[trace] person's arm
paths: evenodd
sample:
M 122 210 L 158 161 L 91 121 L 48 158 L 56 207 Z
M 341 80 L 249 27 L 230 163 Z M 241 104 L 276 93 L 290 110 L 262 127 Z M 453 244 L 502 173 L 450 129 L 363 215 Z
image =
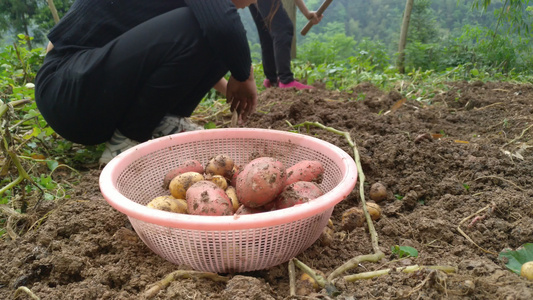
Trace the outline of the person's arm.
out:
M 46 49 L 46 53 L 50 52 L 54 47 L 54 46 L 49 40 L 49 44 L 48 42 Z
M 295 0 L 294 2 L 304 16 L 315 25 L 319 23 L 322 19 L 322 16 L 318 16 L 315 11 L 309 11 L 303 0 Z
M 216 86 L 212 87 L 218 92 L 222 94 L 224 96 L 226 96 L 226 93 L 228 81 L 223 77 L 214 85 Z

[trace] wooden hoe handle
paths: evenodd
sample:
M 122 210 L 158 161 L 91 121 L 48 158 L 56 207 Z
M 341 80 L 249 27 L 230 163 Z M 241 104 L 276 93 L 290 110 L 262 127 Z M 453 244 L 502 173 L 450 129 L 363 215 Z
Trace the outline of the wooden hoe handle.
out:
M 331 3 L 334 0 L 324 0 L 324 2 L 322 4 L 316 12 L 316 13 L 319 18 Z M 308 22 L 301 31 L 301 35 L 303 35 L 304 35 L 304 37 L 314 24 L 310 21 L 308 21 Z

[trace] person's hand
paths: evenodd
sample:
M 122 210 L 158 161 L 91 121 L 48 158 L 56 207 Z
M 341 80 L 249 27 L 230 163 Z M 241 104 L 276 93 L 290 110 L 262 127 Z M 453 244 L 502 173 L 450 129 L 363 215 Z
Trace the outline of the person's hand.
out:
M 230 78 L 227 85 L 226 95 L 227 101 L 230 105 L 230 111 L 236 111 L 243 122 L 247 120 L 248 116 L 254 112 L 255 112 L 257 104 L 257 89 L 254 78 L 253 73 L 253 67 L 250 72 L 250 76 L 246 81 L 242 82 L 238 81 L 232 75 Z
M 316 12 L 314 11 L 310 12 L 306 15 L 306 17 L 307 19 L 312 22 L 312 24 L 316 25 L 317 24 L 322 20 L 323 16 L 323 15 L 318 16 Z

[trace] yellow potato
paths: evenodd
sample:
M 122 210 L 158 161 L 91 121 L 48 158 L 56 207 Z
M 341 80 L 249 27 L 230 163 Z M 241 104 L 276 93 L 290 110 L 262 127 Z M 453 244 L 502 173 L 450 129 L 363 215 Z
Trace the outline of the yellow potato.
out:
M 520 275 L 525 278 L 531 281 L 533 281 L 533 261 L 529 261 L 529 262 L 524 263 L 521 268 L 521 272 Z
M 187 189 L 195 183 L 204 180 L 204 176 L 202 174 L 195 172 L 187 172 L 178 175 L 172 179 L 169 185 L 169 189 L 172 196 L 178 199 L 185 199 Z
M 220 175 L 216 175 L 210 176 L 212 175 L 208 175 L 204 177 L 206 178 L 205 179 L 210 181 L 214 183 L 222 189 L 225 190 L 227 189 L 228 185 L 227 181 L 225 177 Z
M 380 219 L 382 212 L 381 213 L 381 208 L 378 204 L 371 202 L 366 202 L 367 210 L 372 219 L 372 220 L 376 221 L 376 220 Z
M 224 154 L 220 154 L 210 159 L 205 168 L 205 173 L 212 175 L 219 175 L 231 179 L 233 174 L 234 162 L 228 155 Z
M 171 196 L 160 196 L 155 198 L 147 204 L 147 207 L 160 210 L 177 213 L 187 213 L 187 202 L 182 199 L 177 199 Z
M 229 186 L 225 191 L 232 203 L 233 208 L 233 212 L 236 212 L 239 208 L 241 204 L 240 203 L 238 200 L 235 188 L 233 186 Z

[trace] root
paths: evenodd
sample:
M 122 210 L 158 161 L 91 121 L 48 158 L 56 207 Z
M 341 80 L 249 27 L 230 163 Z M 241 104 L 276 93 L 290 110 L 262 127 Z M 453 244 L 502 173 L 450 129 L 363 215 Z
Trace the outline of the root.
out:
M 352 282 L 354 281 L 373 278 L 388 274 L 394 271 L 396 272 L 411 273 L 421 270 L 426 269 L 435 270 L 439 270 L 448 273 L 457 273 L 457 267 L 447 266 L 425 266 L 414 265 L 410 266 L 397 268 L 391 268 L 374 271 L 367 272 L 344 276 L 343 278 L 348 282 Z
M 469 216 L 465 218 L 459 223 L 457 227 L 457 231 L 470 242 L 475 245 L 475 246 L 481 250 L 486 253 L 492 254 L 497 256 L 499 254 L 492 251 L 487 250 L 481 247 L 476 243 L 460 228 L 462 224 L 466 222 L 468 220 L 476 216 L 482 212 L 488 209 L 492 210 L 494 206 L 493 202 L 492 204 L 488 205 L 474 213 Z
M 296 294 L 296 278 L 294 261 L 291 259 L 289 262 L 288 266 L 289 276 L 290 291 L 289 295 L 291 296 L 295 296 Z
M 209 272 L 204 272 L 188 270 L 179 270 L 169 274 L 163 279 L 161 281 L 157 282 L 144 292 L 143 299 L 150 299 L 154 297 L 162 290 L 168 287 L 170 283 L 179 279 L 195 278 L 203 278 L 210 279 L 216 282 L 226 282 L 230 279 L 227 277 L 221 276 L 215 273 Z
M 21 292 L 23 292 L 27 294 L 30 298 L 36 300 L 40 300 L 40 298 L 32 292 L 29 288 L 22 286 L 18 288 L 17 289 L 14 293 L 13 298 L 14 299 L 16 299 Z
M 340 294 L 340 293 L 336 287 L 329 281 L 299 260 L 297 258 L 293 258 L 291 261 L 299 268 L 304 272 L 308 274 L 321 288 L 325 288 L 329 296 L 336 296 Z
M 473 181 L 481 180 L 479 179 L 485 179 L 489 178 L 496 179 L 509 183 L 521 191 L 524 192 L 524 189 L 519 186 L 513 182 L 504 178 L 496 176 L 482 176 L 477 178 Z

